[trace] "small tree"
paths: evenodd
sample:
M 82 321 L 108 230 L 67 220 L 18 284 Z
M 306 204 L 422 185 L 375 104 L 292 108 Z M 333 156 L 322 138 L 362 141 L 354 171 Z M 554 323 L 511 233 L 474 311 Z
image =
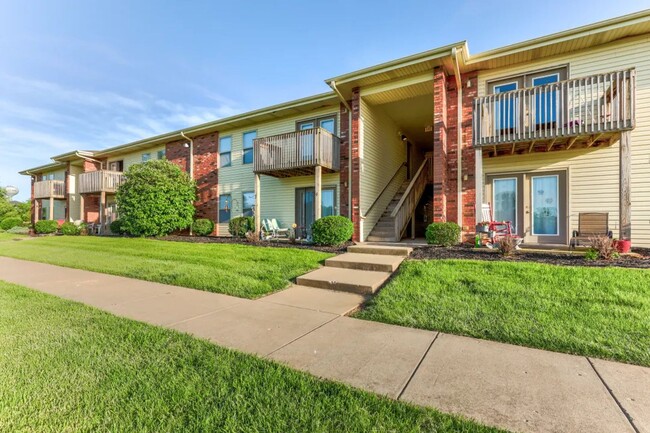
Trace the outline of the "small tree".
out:
M 126 180 L 119 186 L 116 197 L 121 228 L 123 233 L 139 236 L 159 236 L 166 235 L 176 230 L 182 230 L 192 225 L 195 209 L 193 203 L 196 198 L 196 187 L 194 181 L 190 179 L 189 175 L 172 163 L 166 160 L 153 160 L 145 163 L 133 165 L 125 173 Z

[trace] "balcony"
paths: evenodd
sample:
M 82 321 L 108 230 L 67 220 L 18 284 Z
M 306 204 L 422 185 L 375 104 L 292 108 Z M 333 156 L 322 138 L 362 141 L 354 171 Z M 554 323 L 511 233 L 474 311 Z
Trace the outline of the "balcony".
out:
M 475 98 L 473 114 L 473 147 L 483 149 L 484 156 L 493 156 L 612 145 L 618 139 L 621 132 L 633 129 L 635 125 L 635 69 L 620 71 L 567 80 L 542 86 L 521 89 Z
M 279 178 L 308 175 L 313 175 L 317 166 L 322 167 L 322 173 L 331 173 L 339 170 L 340 158 L 340 138 L 321 128 L 314 128 L 305 130 L 255 139 L 253 144 L 254 148 L 254 172 Z
M 39 181 L 34 183 L 34 198 L 39 199 L 46 198 L 65 199 L 65 185 L 64 181 L 60 180 L 45 180 L 43 181 Z
M 115 193 L 119 185 L 123 183 L 125 177 L 123 173 L 117 171 L 100 170 L 83 173 L 78 176 L 78 189 L 79 193 L 99 193 L 103 192 L 110 193 Z

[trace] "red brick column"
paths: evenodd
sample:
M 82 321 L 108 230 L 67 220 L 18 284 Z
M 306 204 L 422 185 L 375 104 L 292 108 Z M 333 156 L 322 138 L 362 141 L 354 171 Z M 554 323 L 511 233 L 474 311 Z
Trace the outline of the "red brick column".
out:
M 100 200 L 99 195 L 96 194 L 92 195 L 84 194 L 84 210 L 83 208 L 84 221 L 88 223 L 95 223 L 99 222 L 100 204 Z M 96 171 L 100 170 L 102 165 L 101 162 L 92 161 L 88 160 L 84 160 L 83 165 L 83 172 L 89 172 Z
M 474 235 L 475 229 L 476 207 L 482 205 L 476 202 L 475 153 L 473 146 L 473 99 L 478 96 L 477 80 L 478 72 L 472 72 L 462 76 L 463 93 L 462 106 L 462 170 L 463 174 L 462 183 L 463 205 L 463 217 L 462 226 L 464 233 L 464 240 L 470 240 Z
M 69 178 L 71 170 L 71 164 L 69 161 L 64 175 L 64 186 L 66 206 L 65 209 L 65 220 L 68 221 L 70 220 L 70 183 Z
M 445 222 L 447 219 L 447 209 L 448 165 L 447 140 L 448 136 L 447 123 L 448 119 L 447 106 L 447 78 L 445 73 L 441 67 L 434 70 L 434 89 L 433 98 L 434 98 L 433 129 L 433 222 Z
M 351 159 L 350 163 L 352 168 L 352 178 L 348 185 L 352 191 L 351 205 L 352 207 L 352 221 L 354 226 L 353 241 L 359 241 L 361 236 L 360 229 L 360 164 L 359 153 L 360 139 L 359 135 L 360 121 L 360 97 L 359 88 L 355 88 L 352 92 L 351 109 L 352 107 L 352 119 L 350 143 L 351 147 Z
M 212 234 L 217 234 L 218 198 L 218 172 L 219 156 L 218 141 L 219 133 L 215 132 L 193 138 L 193 147 L 194 179 L 197 184 L 197 197 L 195 202 L 196 218 L 206 218 L 215 222 L 215 230 Z M 166 144 L 166 158 L 184 171 L 190 172 L 189 148 L 183 147 L 187 140 L 180 140 Z

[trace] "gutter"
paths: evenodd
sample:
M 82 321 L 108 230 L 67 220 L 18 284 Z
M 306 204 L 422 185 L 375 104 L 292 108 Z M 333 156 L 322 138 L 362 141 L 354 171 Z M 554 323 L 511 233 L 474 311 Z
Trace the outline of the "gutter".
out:
M 453 60 L 457 91 L 457 172 L 457 221 L 462 233 L 463 221 L 462 222 L 463 208 L 462 185 L 463 174 L 462 171 L 462 102 L 463 93 L 462 82 L 458 58 L 458 50 L 454 47 L 451 51 L 451 56 Z
M 336 82 L 332 80 L 328 82 L 328 84 L 336 94 L 347 109 L 348 113 L 348 153 L 349 151 L 348 160 L 348 217 L 352 220 L 352 158 L 352 147 L 351 143 L 352 139 L 352 109 L 348 102 L 336 86 Z M 359 208 L 359 212 L 360 218 L 364 218 L 361 215 L 361 208 Z
M 75 156 L 76 156 L 85 160 L 86 160 L 98 163 L 100 164 L 100 169 L 101 169 L 103 164 L 102 161 L 92 158 L 91 158 L 87 156 L 81 155 L 79 151 L 75 151 Z

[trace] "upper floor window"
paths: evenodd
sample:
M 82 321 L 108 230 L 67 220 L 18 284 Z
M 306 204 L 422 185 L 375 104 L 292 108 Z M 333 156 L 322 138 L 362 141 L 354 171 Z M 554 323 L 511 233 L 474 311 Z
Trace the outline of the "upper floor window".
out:
M 329 115 L 316 118 L 308 119 L 297 122 L 297 130 L 303 130 L 315 128 L 320 127 L 328 131 L 333 134 L 337 133 L 336 132 L 336 115 Z
M 243 133 L 243 164 L 249 164 L 253 162 L 253 142 L 256 137 L 257 139 L 257 131 L 252 131 Z
M 150 160 L 151 158 L 151 153 L 143 153 L 141 157 L 142 162 L 146 162 Z
M 164 150 L 159 150 L 157 153 L 157 158 L 158 160 L 165 159 L 166 155 L 166 150 L 162 149 Z
M 225 137 L 221 137 L 219 141 L 220 163 L 220 167 L 226 167 L 231 166 L 232 137 L 233 136 L 227 136 Z

